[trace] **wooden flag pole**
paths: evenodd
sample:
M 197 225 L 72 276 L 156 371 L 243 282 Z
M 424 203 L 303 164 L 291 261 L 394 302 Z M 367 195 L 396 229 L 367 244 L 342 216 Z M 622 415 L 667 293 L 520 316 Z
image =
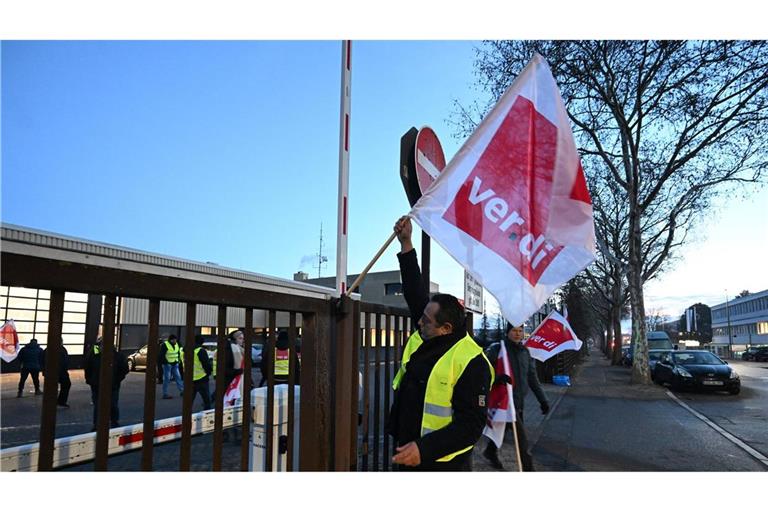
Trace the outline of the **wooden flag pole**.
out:
M 523 471 L 521 458 L 518 440 L 517 434 L 516 421 L 512 422 L 514 438 L 516 454 L 517 459 L 518 471 L 521 472 Z
M 350 296 L 357 287 L 368 272 L 391 243 L 396 236 L 394 230 L 387 240 L 383 245 L 365 268 L 349 288 L 346 293 L 347 296 Z

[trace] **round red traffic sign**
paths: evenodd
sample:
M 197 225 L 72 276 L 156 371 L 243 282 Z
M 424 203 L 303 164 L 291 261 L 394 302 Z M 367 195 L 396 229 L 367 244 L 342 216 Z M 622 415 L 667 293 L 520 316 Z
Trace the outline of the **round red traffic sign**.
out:
M 415 147 L 415 158 L 417 177 L 420 190 L 422 194 L 426 191 L 439 174 L 445 167 L 446 163 L 444 154 L 440 143 L 435 133 L 431 128 L 424 126 L 419 131 L 417 135 Z

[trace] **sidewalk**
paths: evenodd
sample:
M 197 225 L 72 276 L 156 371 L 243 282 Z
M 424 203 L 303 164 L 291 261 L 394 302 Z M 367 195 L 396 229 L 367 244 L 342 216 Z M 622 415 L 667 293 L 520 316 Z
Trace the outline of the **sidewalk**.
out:
M 529 388 L 525 399 L 524 410 L 525 426 L 530 449 L 536 444 L 541 435 L 547 421 L 556 411 L 561 400 L 569 388 L 545 383 L 541 383 L 550 404 L 550 411 L 546 417 L 542 414 L 539 403 L 533 392 Z M 517 465 L 515 452 L 514 439 L 511 428 L 507 427 L 505 434 L 504 444 L 499 452 L 499 457 L 506 471 L 517 471 Z M 473 471 L 496 471 L 482 454 L 489 440 L 486 436 L 482 436 L 475 448 L 473 454 Z M 570 382 L 574 382 L 573 376 Z

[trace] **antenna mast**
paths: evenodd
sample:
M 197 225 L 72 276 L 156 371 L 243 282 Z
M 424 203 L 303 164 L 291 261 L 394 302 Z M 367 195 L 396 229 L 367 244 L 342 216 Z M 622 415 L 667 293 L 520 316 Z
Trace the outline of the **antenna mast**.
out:
M 322 223 L 321 221 L 320 232 L 320 240 L 319 251 L 317 255 L 318 259 L 317 267 L 318 271 L 318 278 L 321 278 L 321 273 L 322 265 L 328 261 L 327 257 L 322 255 L 323 245 L 323 238 Z

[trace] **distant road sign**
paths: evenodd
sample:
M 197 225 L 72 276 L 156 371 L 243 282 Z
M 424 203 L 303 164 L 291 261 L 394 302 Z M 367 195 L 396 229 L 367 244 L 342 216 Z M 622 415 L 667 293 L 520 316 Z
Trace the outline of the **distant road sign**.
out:
M 417 177 L 420 190 L 422 194 L 426 191 L 439 174 L 445 167 L 446 163 L 444 154 L 440 143 L 434 131 L 429 126 L 425 126 L 420 129 L 416 138 L 415 151 L 415 163 Z
M 465 282 L 464 305 L 465 309 L 478 313 L 483 313 L 483 290 L 482 286 L 472 275 L 465 271 L 465 277 L 464 284 Z

